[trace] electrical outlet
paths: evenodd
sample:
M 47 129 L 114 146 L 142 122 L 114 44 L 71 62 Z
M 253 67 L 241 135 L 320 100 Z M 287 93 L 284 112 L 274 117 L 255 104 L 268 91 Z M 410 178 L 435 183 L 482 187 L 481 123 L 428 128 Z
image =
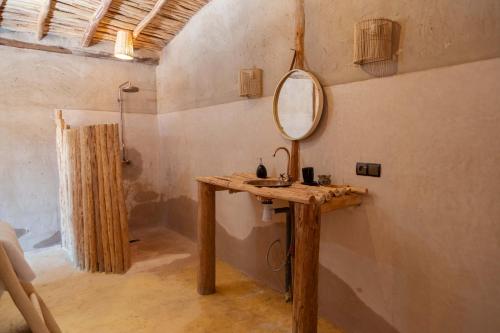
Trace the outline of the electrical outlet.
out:
M 359 175 L 367 176 L 368 174 L 368 167 L 367 163 L 361 163 L 359 161 L 356 165 L 356 174 Z
M 381 175 L 381 164 L 369 163 L 368 166 L 368 176 L 376 177 L 380 177 Z
M 356 175 L 364 176 L 379 177 L 381 176 L 381 164 L 373 163 L 367 163 L 357 162 L 356 165 Z

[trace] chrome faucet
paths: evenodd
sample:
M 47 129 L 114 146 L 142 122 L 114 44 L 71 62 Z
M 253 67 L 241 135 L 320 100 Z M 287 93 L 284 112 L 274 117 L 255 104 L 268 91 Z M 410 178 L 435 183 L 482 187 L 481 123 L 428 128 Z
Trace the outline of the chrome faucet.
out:
M 278 147 L 275 151 L 273 155 L 274 158 L 279 150 L 283 150 L 286 152 L 288 160 L 287 161 L 287 167 L 286 174 L 280 174 L 280 180 L 285 181 L 289 181 L 291 180 L 290 171 L 290 167 L 291 159 L 289 150 L 285 147 Z

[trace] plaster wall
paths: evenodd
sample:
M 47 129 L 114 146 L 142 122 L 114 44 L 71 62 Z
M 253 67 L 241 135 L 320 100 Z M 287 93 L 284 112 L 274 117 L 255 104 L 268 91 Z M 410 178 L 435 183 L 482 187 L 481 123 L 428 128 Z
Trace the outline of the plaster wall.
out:
M 306 67 L 317 75 L 325 86 L 368 79 L 372 77 L 352 64 L 353 36 L 354 24 L 362 19 L 374 17 L 385 17 L 398 22 L 401 26 L 396 72 L 404 73 L 491 58 L 500 56 L 500 2 L 496 0 L 422 0 L 416 1 L 354 0 L 350 1 L 330 0 L 307 0 L 305 4 L 306 19 L 305 48 Z M 290 65 L 294 46 L 294 1 L 284 0 L 258 0 L 246 1 L 212 0 L 190 20 L 189 24 L 164 49 L 157 72 L 159 112 L 163 113 L 224 103 L 239 100 L 238 84 L 239 70 L 255 66 L 264 69 L 264 96 L 273 95 L 276 84 Z
M 335 182 L 369 187 L 370 194 L 361 206 L 323 215 L 322 222 L 320 257 L 320 313 L 348 332 L 497 332 L 500 328 L 498 300 L 500 296 L 500 212 L 497 170 L 500 162 L 500 133 L 499 90 L 500 62 L 500 58 L 385 78 L 325 87 L 327 108 L 319 127 L 313 136 L 301 143 L 301 166 L 313 165 L 318 173 L 331 173 Z M 289 144 L 275 129 L 272 119 L 272 97 L 159 114 L 160 144 L 161 180 L 168 225 L 193 238 L 195 234 L 197 191 L 194 177 L 200 175 L 223 175 L 238 171 L 253 172 L 261 155 L 272 176 L 285 169 L 284 155 L 273 159 L 271 155 L 275 147 Z M 276 288 L 282 288 L 282 275 L 270 272 L 265 263 L 265 254 L 271 241 L 284 236 L 283 217 L 275 216 L 275 224 L 260 222 L 261 206 L 249 193 L 229 194 L 220 191 L 217 195 L 217 255 L 254 277 L 265 281 Z M 355 176 L 356 161 L 382 162 L 382 178 Z
M 495 176 L 500 157 L 498 78 L 500 74 L 500 3 L 494 0 L 352 1 L 306 0 L 305 58 L 307 68 L 319 76 L 327 95 L 326 112 L 316 133 L 302 143 L 301 165 L 313 165 L 318 173 L 332 173 L 335 182 L 356 184 L 370 188 L 370 195 L 361 207 L 323 216 L 320 257 L 320 312 L 348 332 L 495 332 L 500 329 L 498 300 L 500 296 L 499 246 L 500 234 L 499 182 Z M 272 101 L 270 97 L 248 100 L 237 97 L 239 68 L 258 67 L 264 70 L 264 96 L 271 96 L 278 81 L 289 68 L 294 44 L 293 1 L 246 1 L 214 0 L 203 8 L 164 50 L 157 71 L 158 110 L 161 141 L 160 152 L 162 206 L 167 225 L 191 237 L 195 236 L 197 195 L 194 177 L 200 175 L 223 175 L 238 171 L 254 172 L 258 158 L 262 157 L 271 174 L 276 175 L 285 168 L 284 157 L 270 158 L 274 147 L 290 144 L 281 138 L 272 122 Z M 276 288 L 283 288 L 283 274 L 271 272 L 265 262 L 266 249 L 275 238 L 285 237 L 282 223 L 265 224 L 260 221 L 261 205 L 250 195 L 217 193 L 217 255 L 254 277 Z M 361 19 L 379 16 L 395 20 L 401 27 L 396 76 L 376 80 L 352 63 L 353 25 Z M 355 177 L 354 166 L 357 161 L 382 162 L 382 179 Z
M 0 218 L 12 224 L 22 235 L 20 240 L 25 250 L 52 245 L 58 243 L 58 180 L 55 147 L 55 127 L 53 119 L 54 109 L 77 109 L 82 111 L 65 111 L 64 115 L 72 126 L 88 121 L 97 123 L 117 119 L 118 111 L 117 99 L 118 85 L 129 80 L 142 89 L 137 94 L 127 94 L 125 104 L 129 129 L 125 138 L 130 141 L 133 162 L 143 160 L 140 169 L 133 163 L 128 182 L 135 185 L 129 187 L 129 211 L 133 212 L 141 197 L 153 197 L 148 192 L 158 171 L 156 153 L 153 152 L 157 144 L 155 72 L 152 66 L 133 64 L 10 48 L 0 46 L 0 155 L 2 159 L 0 166 Z M 136 192 L 145 192 L 136 199 Z

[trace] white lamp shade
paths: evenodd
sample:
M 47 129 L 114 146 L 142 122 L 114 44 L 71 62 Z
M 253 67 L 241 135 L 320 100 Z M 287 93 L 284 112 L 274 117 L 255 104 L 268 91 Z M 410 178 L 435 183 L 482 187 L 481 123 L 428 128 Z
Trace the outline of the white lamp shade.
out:
M 132 32 L 128 31 L 121 30 L 117 32 L 115 43 L 114 56 L 120 59 L 127 60 L 132 60 L 134 56 L 133 45 L 133 41 Z

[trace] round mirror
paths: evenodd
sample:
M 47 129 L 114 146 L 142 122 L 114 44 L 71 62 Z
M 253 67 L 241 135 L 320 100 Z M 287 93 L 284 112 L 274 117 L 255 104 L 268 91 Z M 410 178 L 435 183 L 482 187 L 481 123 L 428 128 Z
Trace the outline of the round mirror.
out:
M 294 69 L 287 73 L 280 81 L 275 91 L 273 107 L 274 119 L 276 125 L 284 137 L 291 140 L 298 140 L 306 138 L 312 134 L 319 123 L 323 109 L 323 90 L 318 80 L 310 73 L 306 71 L 298 69 Z

